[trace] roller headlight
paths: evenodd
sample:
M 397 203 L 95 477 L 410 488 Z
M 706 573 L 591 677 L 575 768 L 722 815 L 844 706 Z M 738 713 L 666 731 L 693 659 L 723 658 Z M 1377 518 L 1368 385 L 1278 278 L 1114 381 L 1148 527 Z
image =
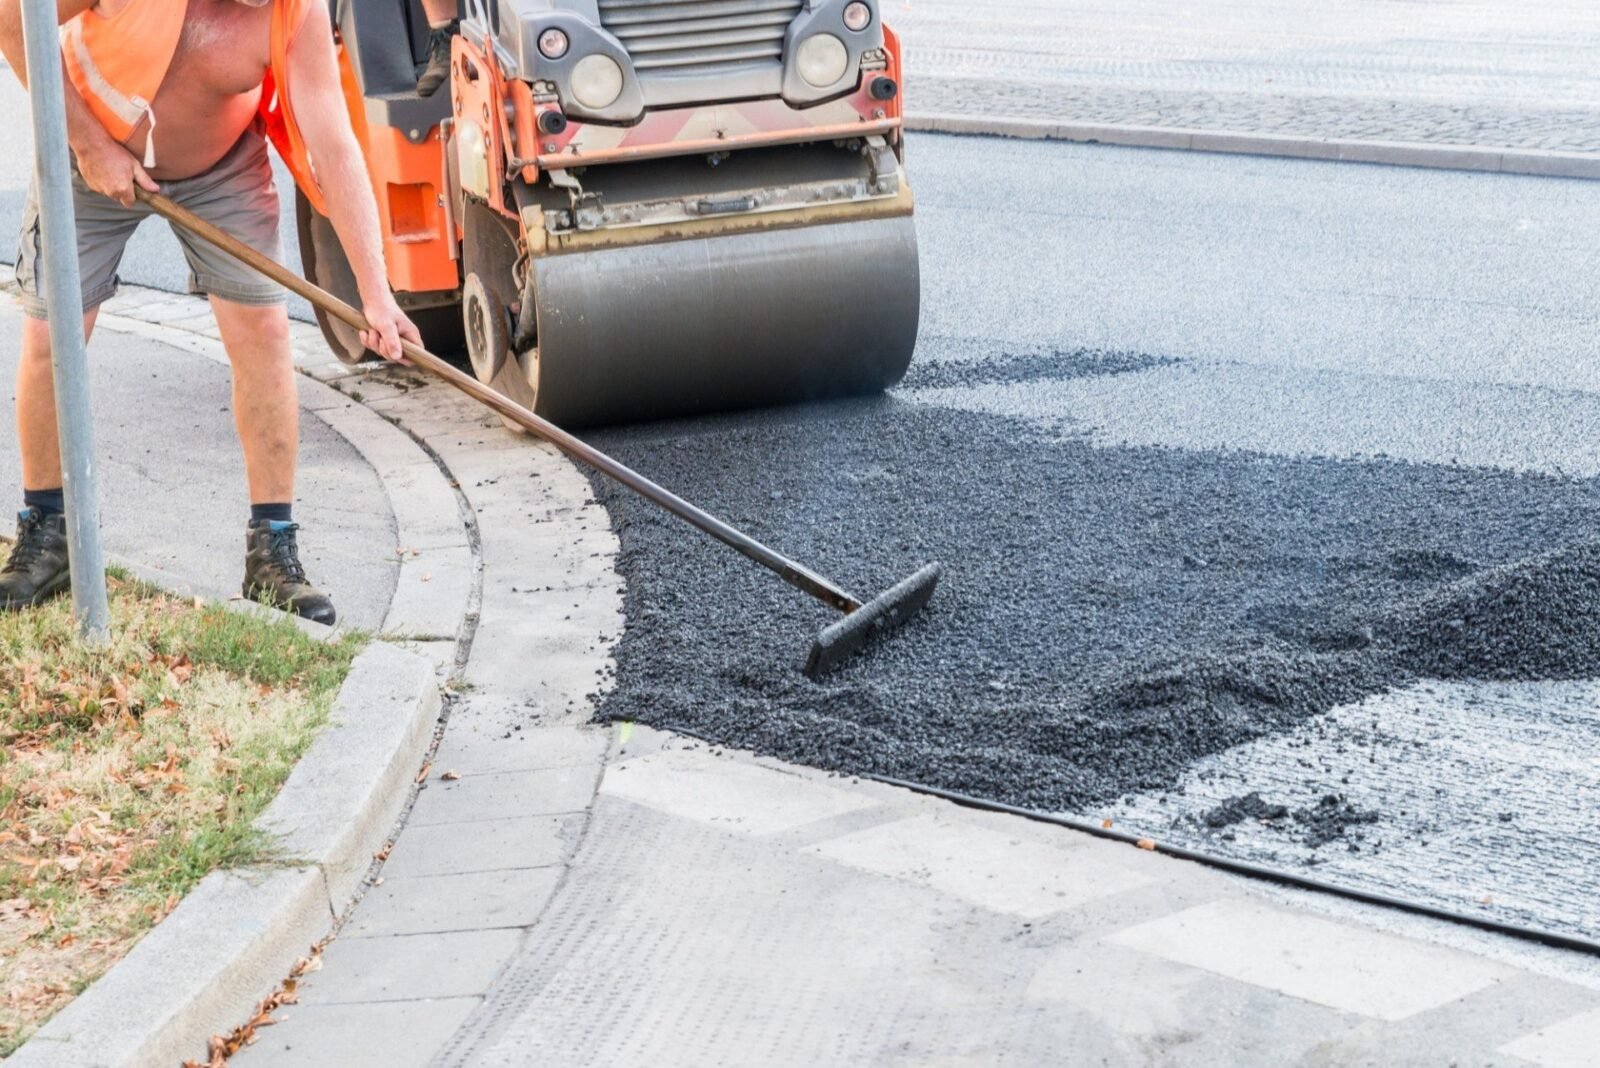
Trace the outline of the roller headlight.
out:
M 799 47 L 796 59 L 796 64 L 799 74 L 806 83 L 814 88 L 821 89 L 834 85 L 845 75 L 849 56 L 848 50 L 838 38 L 830 34 L 818 34 L 806 39 Z
M 870 24 L 872 17 L 871 8 L 860 0 L 854 0 L 845 6 L 842 13 L 842 19 L 846 27 L 850 30 L 856 32 L 862 31 Z
M 569 47 L 569 41 L 567 35 L 561 29 L 552 28 L 544 30 L 539 36 L 537 44 L 540 52 L 545 58 L 553 60 L 558 59 L 565 55 Z
M 571 74 L 569 88 L 574 98 L 586 108 L 598 111 L 606 108 L 615 103 L 622 93 L 624 85 L 624 76 L 621 67 L 612 59 L 604 55 L 591 54 L 578 61 Z

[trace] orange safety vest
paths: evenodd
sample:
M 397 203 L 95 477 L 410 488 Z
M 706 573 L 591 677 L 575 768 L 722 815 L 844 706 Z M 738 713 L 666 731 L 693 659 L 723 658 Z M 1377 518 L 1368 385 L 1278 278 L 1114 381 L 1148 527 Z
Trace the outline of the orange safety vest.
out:
M 127 142 L 143 121 L 148 123 L 143 166 L 155 166 L 157 117 L 151 104 L 167 73 L 180 40 L 188 0 L 131 0 L 123 10 L 106 17 L 90 7 L 60 27 L 65 71 L 94 116 L 119 143 Z M 298 184 L 318 211 L 327 214 L 291 104 L 287 78 L 288 48 L 314 0 L 273 0 L 269 68 L 264 74 L 259 115 L 266 132 Z

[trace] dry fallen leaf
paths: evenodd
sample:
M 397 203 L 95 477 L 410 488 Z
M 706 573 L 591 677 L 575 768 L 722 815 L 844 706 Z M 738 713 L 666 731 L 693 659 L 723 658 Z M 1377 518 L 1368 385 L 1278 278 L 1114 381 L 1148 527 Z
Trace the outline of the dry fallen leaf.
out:
M 1110 829 L 1113 825 L 1113 819 L 1107 818 L 1102 820 L 1102 824 L 1101 825 L 1103 829 Z
M 1149 851 L 1153 851 L 1157 848 L 1155 840 L 1147 838 L 1141 838 L 1136 843 L 1138 848 Z
M 419 784 L 424 783 L 428 777 L 432 767 L 432 762 L 428 761 L 423 764 L 414 781 Z
M 460 773 L 452 769 L 444 772 L 440 775 L 440 778 L 445 781 L 455 781 L 460 779 Z

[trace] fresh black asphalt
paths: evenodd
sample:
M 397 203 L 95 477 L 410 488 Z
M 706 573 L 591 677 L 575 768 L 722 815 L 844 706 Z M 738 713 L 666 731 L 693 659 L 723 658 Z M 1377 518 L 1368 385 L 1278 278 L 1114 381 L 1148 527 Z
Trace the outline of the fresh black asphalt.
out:
M 595 441 L 678 492 L 868 597 L 931 559 L 945 562 L 948 576 L 924 617 L 821 682 L 798 672 L 810 638 L 831 613 L 693 529 L 608 485 L 596 484 L 621 538 L 627 626 L 616 651 L 618 670 L 600 716 L 686 729 L 713 740 L 843 772 L 887 775 L 1027 806 L 1072 810 L 1132 792 L 1168 787 L 1198 758 L 1293 725 L 1330 708 L 1422 677 L 1528 679 L 1600 675 L 1600 547 L 1592 543 L 1600 502 L 1591 481 L 1462 467 L 1107 446 L 1047 434 L 1025 421 L 919 405 L 913 392 L 884 399 L 606 432 Z M 1047 377 L 1142 373 L 1137 361 L 1065 353 L 1048 360 Z M 1041 371 L 1038 359 L 1011 368 L 996 360 L 972 368 L 987 379 L 1033 380 Z

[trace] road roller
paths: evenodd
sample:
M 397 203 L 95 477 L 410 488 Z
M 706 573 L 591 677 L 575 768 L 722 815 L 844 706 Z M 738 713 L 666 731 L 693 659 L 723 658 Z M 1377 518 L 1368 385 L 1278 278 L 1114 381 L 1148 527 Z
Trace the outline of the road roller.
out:
M 901 44 L 882 18 L 882 0 L 464 0 L 447 91 L 419 97 L 414 85 L 429 31 L 418 0 L 335 0 L 333 12 L 346 102 L 370 171 L 381 218 L 389 282 L 431 348 L 464 350 L 478 379 L 566 428 L 639 421 L 882 391 L 902 378 L 912 356 L 918 324 L 919 280 L 912 193 L 903 173 Z M 354 277 L 331 224 L 301 193 L 296 210 L 307 279 L 359 306 Z M 355 331 L 319 311 L 320 327 L 339 358 L 354 363 L 366 357 Z

